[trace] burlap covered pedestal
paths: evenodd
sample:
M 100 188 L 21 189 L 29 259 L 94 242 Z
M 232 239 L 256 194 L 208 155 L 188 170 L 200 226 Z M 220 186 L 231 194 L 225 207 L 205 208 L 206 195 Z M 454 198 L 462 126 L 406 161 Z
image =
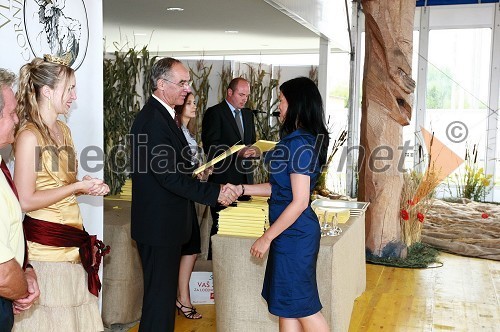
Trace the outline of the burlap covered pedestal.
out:
M 112 324 L 121 323 L 121 324 L 133 322 L 139 320 L 141 316 L 143 289 L 143 281 L 141 264 L 137 249 L 135 242 L 131 239 L 130 230 L 130 201 L 104 199 L 104 243 L 111 246 L 111 253 L 104 258 L 104 265 L 102 285 L 103 289 L 102 298 L 102 316 L 104 325 L 109 327 Z
M 102 316 L 104 325 L 108 327 L 113 324 L 125 324 L 139 320 L 141 316 L 143 291 L 143 277 L 140 259 L 135 242 L 131 239 L 130 228 L 130 210 L 131 204 L 130 200 L 112 199 L 104 199 L 104 242 L 111 247 L 111 253 L 104 258 L 103 285 L 102 299 L 103 297 Z M 201 251 L 195 270 L 200 271 L 211 270 L 211 264 L 207 264 L 206 258 L 208 250 L 208 242 L 212 220 L 209 207 L 195 203 L 201 232 Z
M 217 331 L 221 332 L 244 331 L 261 332 L 278 331 L 278 323 L 277 318 L 268 313 L 267 304 L 260 295 L 263 281 L 267 257 L 262 260 L 251 257 L 249 250 L 255 239 L 232 236 L 216 235 L 212 237 L 213 253 L 214 289 L 215 296 Z M 358 217 L 352 217 L 344 224 L 339 225 L 344 232 L 338 237 L 322 237 L 317 266 L 317 275 L 320 298 L 323 305 L 322 311 L 332 331 L 348 331 L 354 300 L 364 292 L 366 286 L 365 243 L 364 213 Z

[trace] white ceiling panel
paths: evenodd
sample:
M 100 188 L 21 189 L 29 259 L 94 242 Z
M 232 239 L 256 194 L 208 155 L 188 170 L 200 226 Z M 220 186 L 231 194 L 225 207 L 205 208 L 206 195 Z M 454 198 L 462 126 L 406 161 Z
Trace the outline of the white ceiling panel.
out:
M 146 44 L 151 52 L 157 52 L 162 55 L 202 55 L 261 54 L 304 53 L 317 53 L 319 46 L 319 36 L 340 36 L 336 40 L 341 40 L 341 35 L 347 36 L 346 26 L 336 33 L 331 33 L 324 27 L 329 24 L 323 12 L 332 12 L 331 5 L 321 5 L 321 3 L 339 2 L 345 8 L 343 0 L 329 0 L 295 1 L 307 3 L 307 5 L 288 4 L 280 4 L 281 7 L 295 5 L 288 9 L 289 16 L 263 0 L 186 0 L 182 1 L 148 0 L 141 1 L 133 0 L 103 0 L 105 51 L 112 52 L 118 49 L 140 48 Z M 181 7 L 184 11 L 166 11 L 170 7 Z M 310 6 L 316 9 L 316 16 L 312 15 Z M 298 17 L 306 18 L 300 22 L 293 18 Z M 337 47 L 343 42 L 335 42 L 333 47 Z M 232 33 L 227 31 L 239 31 Z

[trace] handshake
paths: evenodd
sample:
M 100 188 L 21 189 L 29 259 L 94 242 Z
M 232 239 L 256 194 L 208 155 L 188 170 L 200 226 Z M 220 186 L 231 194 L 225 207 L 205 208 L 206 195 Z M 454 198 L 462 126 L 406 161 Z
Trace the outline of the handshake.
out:
M 218 199 L 218 203 L 222 205 L 227 206 L 231 204 L 232 203 L 244 193 L 244 189 L 243 185 L 235 185 L 228 183 L 224 185 L 221 185 L 221 187 Z

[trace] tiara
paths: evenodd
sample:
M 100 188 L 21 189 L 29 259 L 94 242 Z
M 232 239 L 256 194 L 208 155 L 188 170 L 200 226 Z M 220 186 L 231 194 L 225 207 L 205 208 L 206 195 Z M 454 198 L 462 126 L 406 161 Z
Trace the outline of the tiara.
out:
M 60 57 L 48 54 L 44 54 L 44 59 L 45 61 L 61 65 L 68 66 L 69 66 L 70 63 L 72 59 L 72 57 L 71 53 L 67 53 Z

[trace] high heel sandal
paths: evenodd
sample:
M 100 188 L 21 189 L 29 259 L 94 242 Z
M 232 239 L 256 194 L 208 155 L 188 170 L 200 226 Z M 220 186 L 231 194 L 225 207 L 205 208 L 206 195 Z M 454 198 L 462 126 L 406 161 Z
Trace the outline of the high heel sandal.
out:
M 190 307 L 183 305 L 177 298 L 176 301 L 177 313 L 179 316 L 181 312 L 187 319 L 201 319 L 202 317 L 202 315 L 196 311 L 195 307 Z M 185 311 L 182 309 L 185 308 L 189 310 Z

